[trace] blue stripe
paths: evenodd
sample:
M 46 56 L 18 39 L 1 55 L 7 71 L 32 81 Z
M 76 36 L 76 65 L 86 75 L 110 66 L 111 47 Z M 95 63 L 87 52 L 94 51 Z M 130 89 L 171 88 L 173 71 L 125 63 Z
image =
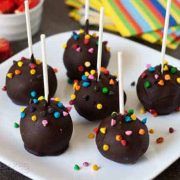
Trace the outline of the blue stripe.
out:
M 164 18 L 165 18 L 166 10 L 167 9 L 163 9 L 165 8 L 157 1 L 159 0 L 151 0 L 151 2 L 157 10 L 161 13 Z M 170 15 L 169 26 L 173 26 L 177 25 L 177 23 L 175 19 L 171 16 Z
M 132 4 L 130 1 L 131 0 L 122 0 L 121 2 L 126 9 L 136 22 L 143 30 L 144 32 L 151 31 L 152 29 L 150 26 L 142 16 Z

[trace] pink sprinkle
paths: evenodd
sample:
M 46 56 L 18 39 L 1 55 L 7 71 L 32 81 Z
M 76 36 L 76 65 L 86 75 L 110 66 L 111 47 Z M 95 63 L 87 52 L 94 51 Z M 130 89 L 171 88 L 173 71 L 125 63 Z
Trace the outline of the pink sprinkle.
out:
M 158 76 L 160 75 L 156 74 L 154 75 L 155 79 L 158 79 L 160 77 Z
M 124 146 L 128 145 L 127 144 L 126 140 L 121 140 L 121 144 Z
M 147 69 L 151 67 L 151 64 L 147 64 L 146 67 Z
M 111 120 L 111 126 L 117 125 L 116 124 L 116 120 L 112 119 Z
M 88 162 L 84 162 L 83 165 L 84 167 L 88 167 L 89 165 L 89 163 Z
M 7 91 L 7 89 L 5 85 L 2 89 L 2 91 Z
M 129 130 L 124 133 L 128 136 L 132 135 L 132 131 Z
M 54 98 L 49 99 L 52 101 L 53 101 L 56 99 Z
M 29 66 L 31 69 L 35 69 L 36 67 L 36 65 L 32 63 L 30 63 Z
M 70 112 L 72 108 L 73 107 L 66 107 L 67 111 Z
M 141 77 L 143 80 L 146 76 L 147 78 L 147 75 L 144 71 L 141 75 Z
M 69 115 L 68 114 L 66 111 L 65 111 L 63 111 L 63 115 L 64 117 Z
M 90 48 L 88 51 L 89 53 L 93 53 L 94 52 L 94 48 Z
M 94 76 L 93 75 L 89 75 L 88 78 L 92 80 L 94 79 Z
M 46 120 L 42 120 L 42 123 L 44 127 L 46 127 L 48 123 L 48 121 Z
M 81 47 L 79 47 L 75 49 L 77 50 L 75 51 L 80 52 L 81 51 Z

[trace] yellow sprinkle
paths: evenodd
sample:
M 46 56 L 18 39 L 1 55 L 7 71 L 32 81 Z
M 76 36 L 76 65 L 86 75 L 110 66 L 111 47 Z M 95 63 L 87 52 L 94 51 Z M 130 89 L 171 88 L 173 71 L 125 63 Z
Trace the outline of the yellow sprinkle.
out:
M 76 81 L 73 85 L 73 89 L 75 89 L 78 84 Z
M 41 95 L 38 99 L 38 101 L 44 100 L 44 97 L 42 96 Z
M 31 75 L 35 75 L 36 74 L 36 70 L 35 69 L 31 69 L 30 72 Z
M 89 76 L 89 72 L 85 72 L 85 74 L 84 72 L 85 76 L 89 77 L 87 76 Z
M 70 98 L 72 99 L 70 100 L 75 100 L 76 99 L 76 95 L 75 94 L 71 94 Z
M 86 36 L 85 34 L 85 39 L 90 39 L 90 35 L 88 33 Z
M 97 105 L 97 109 L 100 110 L 101 110 L 103 106 L 101 105 L 103 104 L 98 103 Z
M 18 61 L 18 64 L 17 62 L 18 67 L 22 67 L 23 63 L 22 61 Z
M 87 61 L 84 63 L 85 67 L 90 67 L 91 65 L 92 64 L 88 61 Z
M 80 34 L 83 34 L 84 32 L 83 28 L 82 30 L 81 28 L 79 31 Z
M 163 63 L 165 66 L 167 64 L 168 66 L 168 61 L 166 60 L 164 60 Z
M 169 74 L 166 74 L 165 76 L 165 80 L 170 80 L 171 78 Z
M 53 99 L 55 100 L 53 101 L 60 102 L 60 98 L 57 97 Z
M 8 73 L 7 76 L 8 78 L 12 79 L 13 75 L 13 73 Z
M 34 115 L 31 117 L 32 121 L 36 121 L 37 119 L 36 115 Z
M 106 151 L 110 150 L 109 149 L 109 145 L 105 144 L 103 146 L 103 150 Z
M 144 135 L 145 134 L 145 130 L 144 129 L 140 129 L 139 132 L 140 135 Z
M 149 132 L 150 134 L 154 134 L 154 129 L 150 129 Z
M 163 71 L 168 71 L 169 69 L 167 65 L 164 65 Z
M 95 165 L 92 166 L 92 170 L 97 171 L 101 168 L 99 166 L 95 164 Z
M 95 135 L 92 133 L 91 132 L 88 136 L 89 139 L 94 139 Z
M 122 140 L 122 136 L 120 135 L 116 135 L 116 141 L 121 141 Z
M 36 60 L 36 64 L 39 65 L 42 63 L 40 60 Z
M 180 84 L 180 77 L 179 77 L 176 79 L 178 84 Z
M 23 112 L 25 109 L 25 107 L 21 107 L 20 110 L 20 112 Z
M 132 120 L 136 120 L 137 119 L 135 114 L 132 114 L 131 117 Z
M 145 114 L 146 112 L 145 108 L 143 106 L 140 110 L 140 114 Z
M 90 73 L 92 75 L 93 75 L 97 72 L 95 70 L 91 70 Z
M 64 44 L 63 43 L 62 48 L 66 49 L 67 48 L 67 44 Z
M 100 128 L 100 132 L 103 134 L 106 134 L 106 128 L 104 127 L 105 128 Z
M 97 37 L 97 34 L 95 33 L 92 34 L 93 37 Z

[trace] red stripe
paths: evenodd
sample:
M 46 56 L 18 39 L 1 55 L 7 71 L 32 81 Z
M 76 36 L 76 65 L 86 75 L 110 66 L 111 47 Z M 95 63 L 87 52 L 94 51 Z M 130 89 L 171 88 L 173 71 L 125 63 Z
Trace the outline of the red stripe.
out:
M 147 0 L 143 0 L 144 4 L 147 8 L 151 10 L 156 17 L 156 18 L 159 22 L 160 24 L 164 26 L 164 18 L 160 12 L 155 8 L 151 2 L 152 1 Z
M 180 2 L 178 0 L 175 0 L 171 2 L 175 4 L 176 7 L 177 5 L 177 8 L 180 8 Z
M 115 2 L 120 9 L 123 15 L 124 14 L 126 17 L 128 22 L 132 25 L 135 30 L 137 34 L 141 34 L 143 31 L 141 28 L 136 22 L 133 18 L 128 12 L 119 0 L 115 0 Z
M 161 37 L 162 39 L 163 35 L 162 31 L 159 30 L 155 32 L 159 35 L 160 39 Z

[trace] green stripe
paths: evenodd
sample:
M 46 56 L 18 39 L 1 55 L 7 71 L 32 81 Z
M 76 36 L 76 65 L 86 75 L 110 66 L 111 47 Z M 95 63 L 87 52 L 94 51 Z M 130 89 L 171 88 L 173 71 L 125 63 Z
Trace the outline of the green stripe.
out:
M 113 0 L 109 0 L 109 2 L 110 6 L 114 9 L 119 18 L 119 20 L 120 18 L 122 22 L 123 20 L 123 22 L 126 27 L 130 32 L 131 36 L 132 35 L 136 34 L 136 32 L 134 28 L 132 26 L 127 20 L 124 16 L 120 11 L 119 9 Z

